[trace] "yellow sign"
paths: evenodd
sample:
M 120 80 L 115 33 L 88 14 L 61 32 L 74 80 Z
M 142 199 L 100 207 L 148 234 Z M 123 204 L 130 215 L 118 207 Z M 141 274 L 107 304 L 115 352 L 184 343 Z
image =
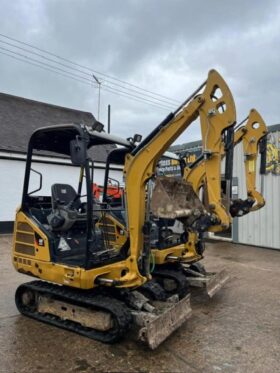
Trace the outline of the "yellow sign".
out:
M 280 151 L 279 147 L 280 139 L 276 139 L 276 135 L 272 133 L 270 133 L 268 137 L 267 147 L 266 160 L 266 170 L 268 173 L 270 172 L 276 175 L 280 175 Z

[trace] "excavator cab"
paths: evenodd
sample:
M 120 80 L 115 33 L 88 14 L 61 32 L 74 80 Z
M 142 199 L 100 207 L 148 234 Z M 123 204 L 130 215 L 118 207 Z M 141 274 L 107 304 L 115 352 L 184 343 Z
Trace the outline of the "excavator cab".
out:
M 14 265 L 20 272 L 31 272 L 34 276 L 49 279 L 55 277 L 58 283 L 68 283 L 67 272 L 64 266 L 75 266 L 79 268 L 78 272 L 74 272 L 72 280 L 73 286 L 82 287 L 94 287 L 103 279 L 95 281 L 95 274 L 87 272 L 99 268 L 98 272 L 103 272 L 106 278 L 111 276 L 116 277 L 115 269 L 113 263 L 129 260 L 128 239 L 123 239 L 117 248 L 108 244 L 107 234 L 97 223 L 105 207 L 93 197 L 93 161 L 91 157 L 91 149 L 99 146 L 109 145 L 121 152 L 125 153 L 133 148 L 133 142 L 99 132 L 79 124 L 65 124 L 38 129 L 32 136 L 29 143 L 23 191 L 22 204 L 16 215 L 14 250 Z M 70 183 L 63 173 L 54 176 L 47 170 L 44 175 L 38 171 L 39 166 L 36 160 L 36 155 L 41 152 L 47 155 L 58 154 L 65 158 L 66 167 L 71 167 L 73 177 Z M 120 266 L 118 277 L 124 277 L 132 268 L 123 262 Z M 137 276 L 137 263 L 135 263 L 136 275 L 129 278 L 133 285 L 145 282 L 141 275 Z M 61 266 L 61 271 L 54 274 L 54 265 Z M 53 271 L 42 269 L 52 263 Z M 114 274 L 107 268 L 102 271 L 100 267 L 104 268 L 110 264 Z M 21 255 L 29 257 L 24 260 Z M 81 278 L 82 272 L 86 278 Z
M 50 255 L 52 262 L 78 266 L 88 269 L 93 268 L 102 263 L 106 263 L 106 254 L 111 261 L 112 258 L 119 259 L 119 253 L 114 253 L 108 249 L 102 236 L 102 232 L 95 227 L 96 220 L 94 214 L 95 204 L 90 186 L 92 182 L 91 161 L 90 157 L 87 153 L 87 149 L 98 144 L 104 145 L 110 141 L 98 138 L 98 133 L 93 136 L 89 135 L 83 126 L 72 124 L 71 125 L 57 126 L 36 131 L 30 141 L 22 204 L 22 212 L 27 214 L 31 220 L 35 221 L 46 236 L 50 245 Z M 50 181 L 47 175 L 40 174 L 41 183 L 39 188 L 35 191 L 28 191 L 31 183 L 30 177 L 32 173 L 34 151 L 41 151 L 55 153 L 67 157 L 73 167 L 73 177 L 70 185 L 64 181 L 63 175 L 56 176 L 56 182 L 50 185 Z

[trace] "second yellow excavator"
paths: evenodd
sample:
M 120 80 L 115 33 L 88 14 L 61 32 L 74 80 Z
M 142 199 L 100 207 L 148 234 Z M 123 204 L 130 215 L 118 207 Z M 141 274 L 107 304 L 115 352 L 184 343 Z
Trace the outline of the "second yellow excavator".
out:
M 189 227 L 185 231 L 182 224 L 174 230 L 174 205 L 170 206 L 175 201 L 178 205 L 178 187 L 182 189 L 182 184 L 171 178 L 157 177 L 158 186 L 155 205 L 164 204 L 167 209 L 171 206 L 171 210 L 163 212 L 165 219 L 153 219 L 151 247 L 152 247 L 152 261 L 154 265 L 153 277 L 159 279 L 167 275 L 178 283 L 178 288 L 172 287 L 178 291 L 185 286 L 183 280 L 187 274 L 187 283 L 190 285 L 204 287 L 209 296 L 213 296 L 230 277 L 223 271 L 219 273 L 208 273 L 199 262 L 203 257 L 203 241 L 198 233 L 202 230 L 211 230 L 211 225 L 201 229 L 201 224 L 197 230 L 197 219 L 194 225 Z M 262 143 L 265 138 L 267 130 L 263 120 L 254 108 L 250 113 L 246 125 L 239 128 L 241 124 L 231 138 L 232 142 L 226 147 L 226 142 L 222 135 L 224 131 L 216 132 L 217 139 L 213 134 L 212 141 L 216 144 L 220 143 L 220 158 L 216 158 L 215 167 L 220 170 L 222 161 L 228 149 L 232 149 L 243 139 L 248 196 L 246 200 L 230 200 L 229 206 L 223 206 L 224 200 L 222 196 L 223 189 L 220 176 L 220 188 L 213 188 L 212 183 L 212 178 L 207 177 L 205 165 L 211 157 L 209 152 L 191 167 L 183 167 L 183 177 L 192 185 L 192 189 L 179 190 L 183 199 L 188 195 L 188 202 L 193 204 L 197 197 L 193 195 L 193 191 L 199 196 L 199 191 L 203 186 L 208 192 L 211 187 L 213 192 L 207 199 L 209 204 L 213 203 L 212 199 L 214 195 L 214 202 L 218 202 L 220 209 L 227 212 L 229 217 L 240 216 L 263 206 L 263 197 L 255 189 L 257 149 L 260 144 L 261 164 L 265 164 L 264 158 L 265 148 Z M 218 216 L 213 220 L 216 230 L 223 230 L 222 220 Z M 255 163 L 254 172 L 247 167 L 249 160 Z M 210 214 L 201 218 L 208 223 Z M 111 220 L 111 227 L 118 222 Z M 185 241 L 178 246 L 180 238 Z M 125 226 L 118 227 L 124 232 Z M 251 195 L 257 196 L 256 201 Z M 181 265 L 183 265 L 183 275 Z

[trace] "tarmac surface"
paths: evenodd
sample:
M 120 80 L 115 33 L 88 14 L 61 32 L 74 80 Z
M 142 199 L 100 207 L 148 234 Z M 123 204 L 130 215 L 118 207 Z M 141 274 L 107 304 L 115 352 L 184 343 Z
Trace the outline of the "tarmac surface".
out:
M 259 248 L 219 242 L 207 244 L 204 263 L 209 271 L 226 268 L 230 274 L 231 278 L 221 291 L 210 300 L 199 297 L 192 297 L 193 316 L 156 350 L 152 351 L 138 343 L 127 339 L 115 345 L 106 345 L 19 315 L 14 302 L 14 293 L 20 283 L 33 280 L 26 276 L 16 273 L 11 264 L 11 236 L 0 236 L 1 263 L 0 272 L 0 372 L 114 372 L 251 372 L 258 373 L 280 372 L 280 252 Z

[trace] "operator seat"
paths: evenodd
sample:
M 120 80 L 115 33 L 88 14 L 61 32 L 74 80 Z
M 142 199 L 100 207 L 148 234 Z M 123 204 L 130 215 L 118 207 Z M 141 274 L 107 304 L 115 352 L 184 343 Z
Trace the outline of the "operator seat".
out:
M 66 231 L 70 229 L 76 221 L 85 221 L 87 216 L 86 212 L 81 212 L 81 208 L 82 204 L 79 196 L 71 185 L 65 184 L 54 184 L 51 189 L 52 199 L 52 212 L 47 218 L 52 230 L 59 231 Z
M 53 184 L 51 188 L 52 198 L 52 208 L 55 209 L 61 207 L 66 206 L 71 204 L 71 207 L 77 209 L 80 207 L 81 203 L 80 199 L 76 192 L 72 186 L 67 184 Z

